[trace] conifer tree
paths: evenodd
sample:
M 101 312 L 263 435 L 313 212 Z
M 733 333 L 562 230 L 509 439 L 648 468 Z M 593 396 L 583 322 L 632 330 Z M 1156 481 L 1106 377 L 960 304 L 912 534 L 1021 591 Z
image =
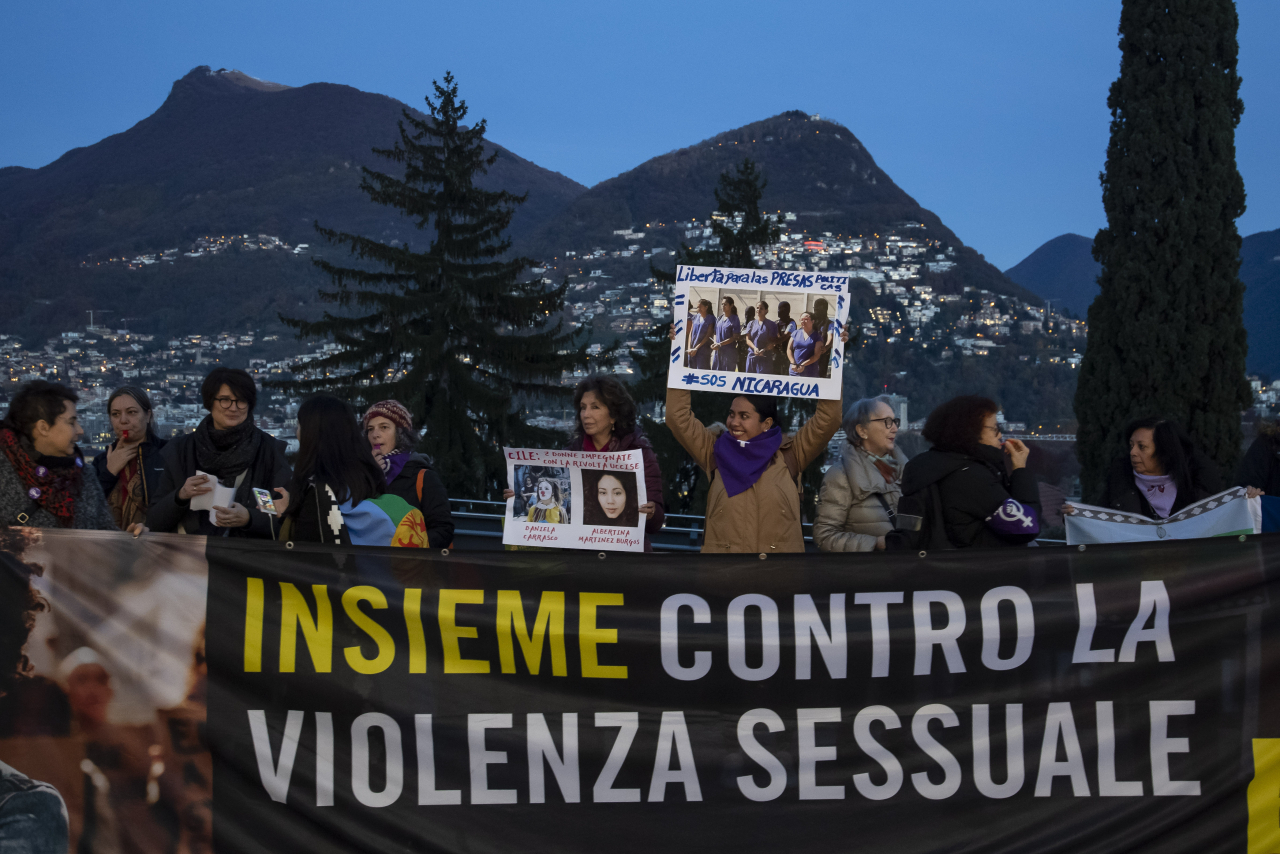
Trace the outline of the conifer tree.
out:
M 333 340 L 341 350 L 307 365 L 309 377 L 281 385 L 299 393 L 330 389 L 362 404 L 392 397 L 408 407 L 423 433 L 419 449 L 429 454 L 450 494 L 476 498 L 498 493 L 506 482 L 503 444 L 547 445 L 555 436 L 524 425 L 516 401 L 562 391 L 547 382 L 586 364 L 586 342 L 548 317 L 563 308 L 566 283 L 554 288 L 522 274 L 536 263 L 528 258 L 506 256 L 512 243 L 505 235 L 515 209 L 526 197 L 477 187 L 474 180 L 495 162 L 498 153 L 484 154 L 485 120 L 466 128 L 461 123 L 469 111 L 450 73 L 441 84 L 433 81 L 434 97 L 426 97 L 431 119 L 423 121 L 405 110 L 394 147 L 373 152 L 401 168 L 396 175 L 363 167 L 361 187 L 373 202 L 396 209 L 430 237 L 424 252 L 316 225 L 330 244 L 345 248 L 361 264 L 349 267 L 320 258 L 315 262 L 331 279 L 332 289 L 320 291 L 320 299 L 346 310 L 313 322 L 281 317 L 300 337 Z
M 1089 309 L 1089 337 L 1074 404 L 1079 426 L 1077 440 L 1085 501 L 1099 500 L 1110 460 L 1128 449 L 1123 427 L 1131 419 L 1147 415 L 1172 416 L 1186 426 L 1195 442 L 1224 470 L 1234 465 L 1241 439 L 1240 413 L 1250 401 L 1245 375 L 1246 340 L 1242 322 L 1243 285 L 1238 277 L 1241 240 L 1234 221 L 1245 211 L 1244 185 L 1235 163 L 1234 132 L 1243 111 L 1237 72 L 1237 14 L 1232 0 L 1123 0 L 1120 23 L 1121 71 L 1110 90 L 1111 136 L 1101 180 L 1108 225 L 1094 238 L 1094 256 L 1102 265 L 1099 295 Z

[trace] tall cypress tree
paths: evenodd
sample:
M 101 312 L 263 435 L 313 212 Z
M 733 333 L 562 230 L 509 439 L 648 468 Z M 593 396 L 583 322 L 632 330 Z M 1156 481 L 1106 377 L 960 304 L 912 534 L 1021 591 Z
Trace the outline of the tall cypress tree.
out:
M 450 494 L 476 498 L 496 493 L 506 484 L 503 444 L 546 445 L 554 436 L 525 425 L 515 401 L 562 391 L 547 382 L 587 363 L 586 342 L 548 319 L 563 308 L 567 284 L 550 288 L 539 279 L 523 280 L 523 273 L 536 264 L 530 258 L 506 257 L 512 243 L 505 235 L 515 209 L 527 197 L 477 188 L 475 181 L 499 156 L 484 153 L 485 120 L 466 129 L 461 123 L 469 111 L 451 74 L 445 74 L 443 85 L 433 81 L 435 98 L 426 97 L 431 119 L 425 121 L 404 110 L 395 147 L 373 152 L 403 169 L 395 175 L 362 167 L 362 188 L 373 202 L 394 208 L 431 234 L 426 251 L 316 226 L 329 243 L 345 248 L 363 264 L 348 267 L 319 258 L 315 262 L 331 279 L 332 289 L 319 292 L 320 299 L 347 310 L 313 322 L 281 317 L 300 337 L 333 340 L 342 350 L 308 364 L 309 377 L 282 385 L 297 392 L 332 390 L 364 404 L 393 397 L 407 406 L 424 432 L 420 448 L 430 455 Z
M 1241 240 L 1234 222 L 1245 210 L 1245 192 L 1235 161 L 1234 132 L 1243 111 L 1237 72 L 1237 14 L 1232 0 L 1124 0 L 1120 23 L 1121 72 L 1110 89 L 1111 137 L 1101 181 L 1108 224 L 1095 238 L 1093 254 L 1102 265 L 1101 292 L 1089 309 L 1089 338 L 1074 403 L 1079 425 L 1077 443 L 1086 500 L 1099 500 L 1110 459 L 1128 449 L 1122 426 L 1135 416 L 1166 415 L 1178 419 L 1216 463 L 1228 470 L 1236 460 L 1241 439 L 1239 416 L 1250 400 L 1245 375 L 1246 338 L 1242 322 L 1243 285 L 1238 277 Z

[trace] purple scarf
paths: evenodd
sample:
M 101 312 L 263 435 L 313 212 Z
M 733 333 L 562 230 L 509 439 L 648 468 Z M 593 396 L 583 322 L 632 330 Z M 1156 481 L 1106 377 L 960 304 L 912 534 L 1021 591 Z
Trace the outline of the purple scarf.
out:
M 751 488 L 761 476 L 780 447 L 782 440 L 782 431 L 777 425 L 749 441 L 738 441 L 727 431 L 718 437 L 713 448 L 713 457 L 720 473 L 728 496 L 732 497 Z
M 397 451 L 391 454 L 385 455 L 378 460 L 383 470 L 386 482 L 389 484 L 400 474 L 411 455 L 410 452 Z

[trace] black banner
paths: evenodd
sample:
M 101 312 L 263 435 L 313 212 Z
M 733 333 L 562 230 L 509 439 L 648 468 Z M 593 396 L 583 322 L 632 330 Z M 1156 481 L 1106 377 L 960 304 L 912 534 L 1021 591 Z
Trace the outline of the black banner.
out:
M 893 556 L 681 557 L 584 553 L 418 554 L 387 550 L 275 549 L 217 540 L 208 543 L 209 738 L 213 755 L 215 849 L 222 851 L 676 852 L 683 851 L 1036 852 L 1280 852 L 1279 537 L 1249 537 L 1163 544 Z

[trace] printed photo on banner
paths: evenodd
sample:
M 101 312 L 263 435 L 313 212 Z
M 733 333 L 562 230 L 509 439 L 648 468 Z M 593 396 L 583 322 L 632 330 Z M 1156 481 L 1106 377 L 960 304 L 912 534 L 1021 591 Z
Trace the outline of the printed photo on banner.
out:
M 839 399 L 844 346 L 840 339 L 849 313 L 848 273 L 697 267 L 679 266 L 673 303 L 675 334 L 670 353 L 668 387 L 821 399 Z
M 639 507 L 646 503 L 642 450 L 603 453 L 506 448 L 508 479 L 513 496 L 508 500 L 503 542 L 508 545 L 631 551 L 643 551 L 643 522 Z

